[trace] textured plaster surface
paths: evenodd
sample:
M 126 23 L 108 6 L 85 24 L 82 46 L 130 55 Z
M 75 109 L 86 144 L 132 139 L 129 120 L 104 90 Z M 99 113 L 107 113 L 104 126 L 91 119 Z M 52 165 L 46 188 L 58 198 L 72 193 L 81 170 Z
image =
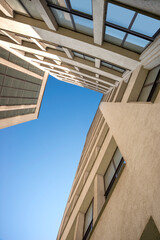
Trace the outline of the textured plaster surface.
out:
M 108 239 L 113 240 L 139 240 L 142 233 L 151 215 L 160 231 L 160 213 L 159 209 L 160 205 L 160 193 L 159 189 L 160 183 L 160 154 L 159 150 L 160 136 L 160 130 L 159 126 L 160 116 L 160 103 L 150 104 L 152 103 L 101 103 L 100 109 L 101 109 L 120 150 L 126 162 L 126 166 L 114 190 L 108 203 L 105 208 L 91 237 L 91 240 L 95 240 L 99 239 L 104 240 Z

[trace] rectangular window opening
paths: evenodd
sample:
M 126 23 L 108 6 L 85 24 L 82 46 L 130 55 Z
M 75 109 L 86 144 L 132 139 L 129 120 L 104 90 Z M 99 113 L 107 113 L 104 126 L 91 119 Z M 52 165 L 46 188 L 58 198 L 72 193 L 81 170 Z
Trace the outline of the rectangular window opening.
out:
M 140 94 L 138 100 L 140 102 L 154 102 L 159 92 L 160 88 L 160 65 L 149 71 L 149 72 L 146 79 Z
M 92 232 L 93 224 L 93 199 L 89 206 L 85 214 L 84 225 L 84 231 L 83 240 L 87 240 L 89 237 L 91 230 Z
M 105 190 L 105 195 L 106 199 L 109 195 L 109 194 L 111 191 L 116 180 L 119 176 L 125 164 L 125 162 L 118 148 L 117 148 L 108 167 L 104 176 Z

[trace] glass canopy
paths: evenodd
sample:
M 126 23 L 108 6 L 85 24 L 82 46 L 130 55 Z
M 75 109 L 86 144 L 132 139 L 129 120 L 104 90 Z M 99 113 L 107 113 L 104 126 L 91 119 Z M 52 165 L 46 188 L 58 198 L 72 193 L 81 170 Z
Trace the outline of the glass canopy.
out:
M 79 1 L 75 0 L 70 0 L 71 5 L 72 9 L 77 10 L 75 11 L 83 12 L 87 14 L 92 15 L 92 0 L 83 0 Z
M 160 21 L 156 19 L 142 14 L 121 6 L 117 4 L 107 3 L 107 7 L 105 24 L 105 28 L 104 41 L 126 48 L 135 52 L 140 53 L 152 42 L 158 33 L 160 24 Z M 48 4 L 52 11 L 59 25 L 60 26 L 79 32 L 88 35 L 93 36 L 93 27 L 92 4 L 92 0 L 80 0 L 82 1 L 74 0 L 47 0 Z
M 60 1 L 56 0 L 48 0 L 48 5 L 53 13 L 59 26 L 67 28 L 87 35 L 93 36 L 93 26 L 92 7 L 92 1 L 90 0 L 84 0 L 80 1 L 74 0 L 64 0 Z
M 158 20 L 131 10 L 108 2 L 107 6 L 107 10 L 105 26 L 106 26 L 104 40 L 115 44 L 133 51 L 140 53 L 153 41 L 159 30 L 160 25 L 160 21 Z

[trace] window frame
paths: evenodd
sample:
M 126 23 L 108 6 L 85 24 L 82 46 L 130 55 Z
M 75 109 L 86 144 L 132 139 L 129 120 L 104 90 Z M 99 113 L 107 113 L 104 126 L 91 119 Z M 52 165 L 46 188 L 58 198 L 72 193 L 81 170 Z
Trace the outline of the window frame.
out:
M 106 170 L 103 179 L 104 177 L 104 185 L 105 191 L 104 195 L 106 199 L 107 199 L 113 188 L 114 184 L 115 183 L 117 178 L 119 177 L 122 170 L 123 165 L 125 165 L 126 164 L 122 155 L 121 153 L 121 157 L 122 156 L 118 165 L 116 169 L 116 165 L 114 161 L 114 157 L 117 150 L 119 150 L 119 148 L 117 147 L 108 166 Z M 114 169 L 115 171 L 113 176 L 107 188 L 106 186 L 105 179 L 105 175 L 106 175 L 111 163 L 113 163 Z
M 73 29 L 73 31 L 80 32 L 81 34 L 81 31 L 77 30 L 76 23 L 74 19 L 74 16 L 81 17 L 79 18 L 84 18 L 84 19 L 92 21 L 92 25 L 93 23 L 93 16 L 89 14 L 82 12 L 72 9 L 72 7 L 70 1 L 71 0 L 65 0 L 66 6 L 67 7 L 65 7 L 58 5 L 57 5 L 53 3 L 47 2 L 47 5 L 51 10 L 53 13 L 52 9 L 60 10 L 61 11 L 65 13 L 68 13 L 70 16 L 71 22 Z M 92 33 L 93 35 L 93 30 L 91 27 Z M 86 36 L 86 33 L 82 33 L 85 34 Z M 87 35 L 91 36 L 90 34 Z
M 87 239 L 89 236 L 93 228 L 93 217 L 94 203 L 94 199 L 92 199 L 85 213 L 84 219 L 83 232 L 83 239 L 81 240 L 87 240 Z M 84 233 L 85 222 L 86 216 L 86 215 L 91 205 L 92 205 L 92 219 L 88 227 Z
M 152 102 L 152 104 L 155 100 L 157 96 L 155 98 L 153 102 L 152 98 L 153 96 L 157 86 L 158 85 L 160 84 L 160 68 L 158 71 L 157 75 L 155 79 L 156 80 L 150 83 L 146 84 L 145 84 L 149 74 L 151 71 L 158 67 L 160 67 L 160 65 L 157 66 L 151 69 L 148 73 L 142 88 L 138 97 L 138 100 L 136 101 L 141 102 Z M 140 97 L 144 88 L 149 86 L 153 86 L 152 87 L 148 96 L 146 100 L 143 101 L 139 100 Z M 157 94 L 158 96 L 158 93 Z

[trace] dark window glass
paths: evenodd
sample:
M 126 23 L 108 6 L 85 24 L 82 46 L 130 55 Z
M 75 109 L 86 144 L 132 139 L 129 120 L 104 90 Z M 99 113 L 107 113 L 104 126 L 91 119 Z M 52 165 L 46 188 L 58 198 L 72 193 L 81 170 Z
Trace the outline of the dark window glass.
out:
M 148 74 L 142 89 L 138 99 L 138 101 L 142 102 L 149 101 L 154 102 L 159 92 L 160 86 L 160 66 L 157 66 L 157 67 L 151 70 Z
M 86 55 L 83 54 L 75 51 L 73 51 L 74 55 L 75 56 L 80 58 L 85 59 L 92 62 L 95 62 L 95 59 L 93 57 Z
M 85 214 L 84 227 L 84 233 L 83 240 L 87 240 L 92 229 L 93 225 L 93 199 L 91 203 L 92 204 L 90 204 L 88 209 Z
M 105 190 L 105 195 L 107 199 L 108 194 L 109 194 L 116 179 L 118 177 L 123 165 L 125 164 L 125 163 L 121 154 L 118 148 L 117 148 L 110 163 L 104 176 Z
M 101 65 L 115 70 L 119 72 L 124 73 L 125 71 L 126 70 L 122 68 L 111 64 L 104 61 L 101 61 Z

